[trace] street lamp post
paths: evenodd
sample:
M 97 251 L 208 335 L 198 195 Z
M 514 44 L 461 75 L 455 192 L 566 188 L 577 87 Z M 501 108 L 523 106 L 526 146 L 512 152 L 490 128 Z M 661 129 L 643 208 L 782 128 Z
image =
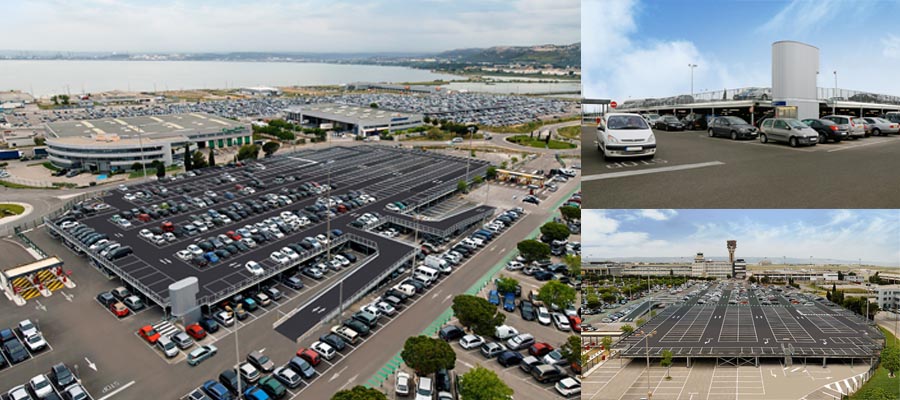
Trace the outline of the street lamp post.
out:
M 465 181 L 467 185 L 469 181 L 469 174 L 470 154 L 466 156 L 466 170 Z M 470 152 L 471 154 L 472 146 L 472 142 L 474 134 L 474 127 L 470 125 L 467 129 L 469 133 L 470 138 L 469 142 L 470 146 Z
M 832 98 L 833 111 L 832 114 L 836 114 L 836 109 L 837 89 L 837 71 L 835 70 L 833 71 L 834 77 L 834 92 Z
M 647 367 L 647 397 L 650 398 L 652 397 L 652 392 L 650 388 L 650 372 L 649 349 L 649 339 L 656 334 L 655 330 L 648 333 L 645 333 L 642 329 L 640 334 L 644 335 L 645 347 L 645 352 Z
M 691 63 L 687 65 L 690 68 L 691 72 L 691 97 L 693 97 L 694 93 L 694 68 L 698 67 L 698 65 L 696 64 Z

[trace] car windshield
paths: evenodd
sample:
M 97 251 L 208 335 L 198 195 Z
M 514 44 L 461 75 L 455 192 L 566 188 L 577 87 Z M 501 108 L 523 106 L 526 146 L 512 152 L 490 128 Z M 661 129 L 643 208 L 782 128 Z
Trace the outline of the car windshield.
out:
M 667 122 L 678 122 L 678 120 L 676 117 L 669 115 L 667 116 L 665 116 L 664 119 Z
M 786 119 L 785 121 L 788 125 L 789 126 L 793 128 L 804 128 L 808 127 L 807 125 L 798 120 L 792 119 Z
M 607 123 L 608 129 L 629 130 L 640 130 L 649 128 L 645 120 L 639 116 L 631 115 L 614 115 L 608 117 Z
M 746 124 L 746 122 L 742 119 L 738 117 L 729 116 L 727 117 L 723 117 L 723 120 L 727 121 L 732 124 Z
M 418 394 L 430 397 L 432 393 L 430 389 L 422 387 L 420 387 L 417 391 Z

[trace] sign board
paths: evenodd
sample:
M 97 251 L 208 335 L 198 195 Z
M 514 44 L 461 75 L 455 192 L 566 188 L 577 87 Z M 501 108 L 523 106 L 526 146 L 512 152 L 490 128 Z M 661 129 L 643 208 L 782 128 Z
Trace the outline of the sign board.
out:
M 618 104 L 616 103 L 618 102 L 612 101 L 611 101 L 609 105 L 612 108 L 616 108 Z
M 325 130 L 329 130 L 333 129 L 333 123 L 321 123 L 319 126 L 319 128 Z
M 774 106 L 786 106 L 786 101 L 773 101 L 772 104 Z

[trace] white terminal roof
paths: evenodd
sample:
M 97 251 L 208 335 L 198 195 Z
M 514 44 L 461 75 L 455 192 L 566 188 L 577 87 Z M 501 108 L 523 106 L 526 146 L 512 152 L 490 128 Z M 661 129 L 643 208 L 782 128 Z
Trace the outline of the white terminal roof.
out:
M 302 113 L 303 115 L 327 120 L 350 124 L 369 126 L 370 125 L 386 125 L 393 121 L 400 122 L 407 120 L 420 120 L 423 118 L 422 114 L 414 114 L 377 108 L 359 106 L 333 103 L 324 103 L 322 104 L 311 104 L 291 107 L 287 109 L 288 112 L 297 113 Z
M 214 132 L 246 125 L 239 122 L 203 113 L 184 113 L 153 116 L 126 117 L 120 118 L 107 118 L 88 120 L 55 122 L 47 124 L 47 130 L 56 138 L 79 137 L 88 137 L 94 135 L 118 136 L 123 139 L 132 138 L 137 138 L 139 133 L 146 138 L 158 135 L 189 134 L 197 132 Z

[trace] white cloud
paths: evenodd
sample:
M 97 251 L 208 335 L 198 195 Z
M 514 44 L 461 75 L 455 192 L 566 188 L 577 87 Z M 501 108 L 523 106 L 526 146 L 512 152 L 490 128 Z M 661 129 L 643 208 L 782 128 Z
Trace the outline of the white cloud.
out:
M 900 59 L 900 36 L 889 34 L 888 37 L 882 39 L 881 41 L 884 46 L 883 53 L 884 56 L 889 59 Z
M 607 216 L 605 210 L 591 209 L 582 210 L 582 226 L 584 230 L 583 234 L 587 237 L 612 233 L 617 231 L 620 222 Z
M 804 0 L 794 0 L 759 28 L 757 32 L 769 33 L 775 31 L 785 33 L 789 36 L 795 36 L 819 29 L 831 29 L 829 22 L 839 14 L 841 0 L 818 0 L 814 1 Z
M 663 221 L 668 220 L 674 217 L 678 214 L 676 210 L 670 209 L 643 209 L 639 211 L 641 216 L 647 218 L 652 219 L 658 221 Z

